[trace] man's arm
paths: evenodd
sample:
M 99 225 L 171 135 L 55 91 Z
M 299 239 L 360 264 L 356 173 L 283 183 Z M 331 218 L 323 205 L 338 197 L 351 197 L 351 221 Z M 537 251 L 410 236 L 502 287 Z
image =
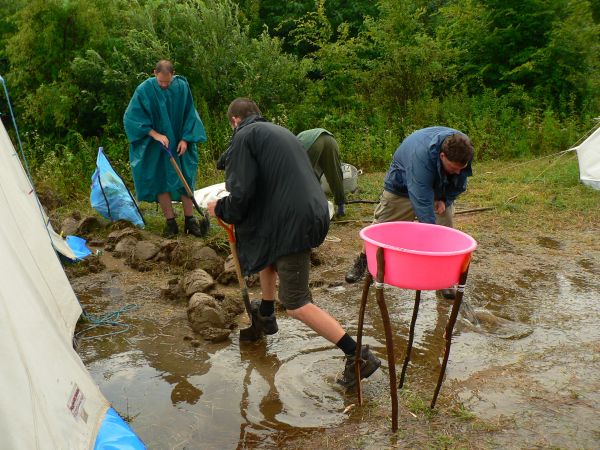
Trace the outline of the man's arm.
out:
M 415 157 L 406 167 L 406 178 L 408 194 L 415 214 L 419 222 L 435 224 L 435 196 L 433 187 L 435 176 L 433 169 L 426 163 L 428 162 Z
M 257 163 L 248 146 L 243 140 L 249 138 L 246 136 L 239 139 L 235 139 L 231 146 L 230 153 L 230 159 L 227 166 L 226 173 L 226 189 L 231 194 L 219 200 L 214 207 L 214 214 L 230 224 L 237 224 L 243 221 L 247 214 L 247 211 L 256 191 L 256 182 L 258 175 L 258 170 Z
M 166 147 L 169 148 L 169 142 L 168 137 L 155 131 L 155 130 L 151 129 L 148 133 L 148 135 Z

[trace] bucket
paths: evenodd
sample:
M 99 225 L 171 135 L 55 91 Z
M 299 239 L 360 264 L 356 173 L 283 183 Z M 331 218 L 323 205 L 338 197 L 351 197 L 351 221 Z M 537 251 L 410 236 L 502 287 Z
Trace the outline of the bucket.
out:
M 417 290 L 435 290 L 448 288 L 459 282 L 460 277 L 470 261 L 471 255 L 478 243 L 468 234 L 445 226 L 412 222 L 386 222 L 365 227 L 360 232 L 360 237 L 364 240 L 369 272 L 376 278 L 377 272 L 377 264 L 376 253 L 378 248 L 383 248 L 384 260 L 384 283 L 401 288 Z
M 343 183 L 344 193 L 347 194 L 355 191 L 358 187 L 358 178 L 359 172 L 355 166 L 346 163 L 342 163 L 341 166 L 343 178 Z M 326 194 L 330 194 L 331 190 L 325 176 L 321 176 L 320 182 L 323 189 Z

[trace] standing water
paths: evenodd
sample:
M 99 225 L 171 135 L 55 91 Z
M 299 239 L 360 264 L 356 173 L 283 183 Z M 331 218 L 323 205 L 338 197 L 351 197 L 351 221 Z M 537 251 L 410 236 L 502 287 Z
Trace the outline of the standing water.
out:
M 357 401 L 354 392 L 347 393 L 334 381 L 345 363 L 341 352 L 309 329 L 278 311 L 279 333 L 259 343 L 240 346 L 235 329 L 229 340 L 216 344 L 198 339 L 189 327 L 184 304 L 162 298 L 161 291 L 170 277 L 166 274 L 138 273 L 104 253 L 107 270 L 71 280 L 87 313 L 100 314 L 132 304 L 138 305 L 121 318 L 132 327 L 127 332 L 104 338 L 81 340 L 79 349 L 82 359 L 108 399 L 150 449 L 196 449 L 285 448 L 286 441 L 361 419 L 345 411 Z M 596 248 L 583 250 L 570 259 L 555 260 L 539 256 L 540 249 L 530 248 L 507 256 L 491 243 L 483 241 L 472 263 L 465 297 L 480 323 L 462 319 L 457 323 L 446 378 L 440 396 L 452 394 L 479 418 L 493 424 L 510 423 L 489 431 L 490 448 L 556 447 L 569 448 L 595 448 L 600 439 L 600 325 L 600 278 Z M 451 302 L 437 299 L 433 291 L 423 291 L 412 356 L 407 373 L 407 384 L 419 383 L 426 395 L 433 394 L 444 344 L 443 333 Z M 356 331 L 361 285 L 338 285 L 351 255 L 344 261 L 332 257 L 332 261 L 312 270 L 314 301 L 337 318 L 352 336 Z M 386 298 L 390 312 L 396 348 L 397 368 L 402 364 L 415 292 L 386 287 Z M 377 389 L 388 390 L 383 328 L 373 295 L 367 307 L 364 337 L 385 364 L 364 385 L 364 397 L 368 400 Z M 336 242 L 325 242 L 320 250 L 325 255 L 336 255 Z M 242 327 L 248 324 L 241 315 Z

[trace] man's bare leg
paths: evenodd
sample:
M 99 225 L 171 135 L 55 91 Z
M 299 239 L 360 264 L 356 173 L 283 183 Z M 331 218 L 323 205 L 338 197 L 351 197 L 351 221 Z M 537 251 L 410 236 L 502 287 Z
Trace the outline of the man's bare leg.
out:
M 345 334 L 344 330 L 335 318 L 334 318 L 328 313 L 317 306 L 313 303 L 309 303 L 295 310 L 287 310 L 288 314 L 295 319 L 299 320 L 311 328 L 312 330 L 332 343 L 336 345 Z

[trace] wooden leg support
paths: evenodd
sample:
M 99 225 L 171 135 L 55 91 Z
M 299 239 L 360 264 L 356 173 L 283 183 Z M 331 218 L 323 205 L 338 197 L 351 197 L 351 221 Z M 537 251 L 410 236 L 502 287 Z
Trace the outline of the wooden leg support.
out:
M 367 271 L 365 278 L 360 306 L 357 336 L 357 345 L 355 361 L 355 374 L 357 381 L 357 391 L 358 403 L 361 407 L 363 403 L 362 393 L 362 389 L 360 373 L 361 354 L 364 319 L 369 290 L 371 284 L 373 279 L 372 275 Z
M 456 297 L 454 301 L 450 316 L 447 325 L 446 325 L 444 337 L 446 342 L 444 356 L 437 384 L 431 404 L 431 408 L 433 409 L 436 403 L 437 399 L 444 377 L 450 352 L 453 329 L 456 322 L 464 294 L 464 290 L 468 273 L 468 265 L 461 275 Z
M 396 373 L 394 348 L 391 325 L 387 306 L 385 302 L 383 289 L 384 269 L 384 259 L 383 248 L 377 249 L 377 279 L 375 284 L 376 290 L 376 298 L 380 310 L 385 332 L 387 354 L 390 383 L 390 391 L 392 406 L 392 431 L 398 431 L 398 395 L 396 385 Z
M 415 300 L 412 318 L 410 326 L 409 336 L 409 340 L 407 346 L 406 353 L 401 373 L 398 389 L 402 388 L 404 383 L 405 375 L 410 360 L 414 336 L 415 326 L 418 314 L 420 302 L 421 292 L 420 290 L 416 290 Z

